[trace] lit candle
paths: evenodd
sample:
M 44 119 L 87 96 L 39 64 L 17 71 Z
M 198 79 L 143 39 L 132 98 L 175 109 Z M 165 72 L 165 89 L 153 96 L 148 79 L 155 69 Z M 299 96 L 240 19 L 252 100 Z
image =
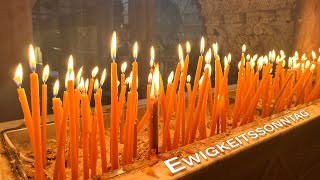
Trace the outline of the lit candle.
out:
M 92 71 L 91 74 L 91 76 L 89 84 L 89 88 L 88 93 L 89 103 L 91 102 L 91 98 L 94 84 L 94 80 L 98 72 L 99 68 L 96 66 L 95 66 Z
M 172 70 L 170 74 L 169 74 L 167 82 L 166 95 L 167 100 L 171 99 L 170 98 L 170 96 L 172 85 L 172 84 L 174 76 L 174 72 Z
M 112 38 L 111 49 L 111 56 L 112 60 L 111 67 L 111 102 L 110 125 L 110 157 L 111 165 L 112 169 L 118 169 L 118 131 L 117 108 L 118 99 L 117 94 L 118 96 L 117 85 L 117 63 L 115 62 L 116 58 L 116 32 L 113 32 Z
M 204 100 L 204 96 L 206 89 L 207 84 L 209 75 L 209 69 L 207 68 L 205 68 L 205 70 L 203 78 L 201 81 L 201 86 L 199 86 L 199 95 L 198 102 L 197 104 L 195 117 L 200 117 L 201 109 L 202 109 L 202 105 Z M 195 139 L 196 131 L 197 130 L 199 121 L 198 120 L 194 120 L 196 121 L 192 122 L 191 130 L 190 134 L 189 143 L 193 143 Z M 212 55 L 211 54 L 211 49 L 209 49 L 206 54 L 205 57 L 206 64 L 210 64 Z M 195 86 L 194 89 L 192 90 L 195 90 Z
M 153 70 L 155 55 L 155 51 L 153 46 L 151 46 L 150 55 L 150 64 L 149 62 L 150 68 L 150 73 L 153 74 Z
M 149 127 L 149 146 L 150 152 L 154 150 L 156 153 L 157 155 L 158 153 L 158 137 L 159 137 L 158 133 L 159 113 L 159 102 L 158 98 L 160 86 L 159 83 L 159 70 L 157 65 L 156 64 L 155 69 L 153 75 L 152 85 L 150 99 L 151 97 L 152 114 L 151 112 L 152 117 Z
M 185 145 L 188 143 L 192 125 L 193 117 L 194 103 L 195 105 L 196 96 L 200 77 L 201 73 L 203 59 L 203 55 L 205 44 L 203 36 L 201 39 L 200 46 L 200 55 L 198 59 L 197 67 L 194 81 L 193 90 L 191 95 L 190 106 L 189 108 L 188 106 L 188 118 L 186 130 L 185 136 L 185 140 L 184 138 L 182 144 Z
M 72 54 L 69 58 L 68 67 L 68 72 L 69 76 L 67 84 L 67 88 L 69 100 L 69 111 L 70 131 L 70 146 L 71 162 L 70 166 L 71 166 L 72 177 L 73 179 L 77 179 L 78 177 L 78 170 L 77 147 L 76 129 L 77 127 L 75 113 L 75 108 L 74 95 L 75 97 L 74 88 L 74 78 L 73 63 L 73 59 Z
M 100 87 L 98 81 L 96 80 L 94 87 L 95 89 L 99 89 L 101 90 L 96 92 L 94 96 L 95 102 L 95 106 L 97 113 L 97 122 L 99 127 L 100 139 L 101 158 L 102 166 L 102 173 L 107 173 L 107 161 L 106 148 L 105 131 L 103 117 L 102 105 L 101 101 L 102 97 L 101 91 L 102 93 L 101 87 L 103 84 L 105 80 L 106 72 L 106 70 L 104 70 L 101 78 L 100 85 Z
M 27 128 L 28 133 L 32 147 L 33 152 L 35 152 L 34 135 L 34 128 L 32 122 L 32 118 L 28 102 L 24 88 L 21 87 L 22 83 L 23 72 L 22 70 L 22 66 L 19 62 L 19 64 L 17 67 L 14 78 L 13 78 L 18 87 L 18 89 L 17 90 L 19 99 L 24 116 L 24 120 Z
M 189 106 L 189 105 L 191 97 L 190 98 L 191 94 L 191 83 L 190 85 L 191 80 L 191 76 L 189 74 L 187 77 L 186 83 L 187 82 L 186 84 L 188 96 L 188 108 Z
M 148 107 L 148 105 L 150 101 L 150 95 L 151 89 L 152 77 L 152 73 L 149 73 L 148 77 L 147 92 L 146 97 L 147 95 L 146 100 L 146 104 Z
M 93 90 L 94 94 L 95 103 L 94 114 L 92 124 L 92 128 L 90 136 L 90 142 L 91 154 L 89 155 L 90 159 L 91 175 L 91 177 L 95 177 L 96 175 L 97 157 L 97 141 L 96 137 L 97 131 L 97 125 L 98 117 L 97 109 L 99 108 L 97 102 L 98 101 L 96 98 L 97 94 L 99 97 L 100 93 L 98 92 L 97 92 L 99 85 L 99 83 L 97 79 L 95 79 L 94 84 Z M 104 134 L 101 135 L 103 135 L 102 137 L 104 137 Z M 101 159 L 103 157 L 102 155 Z M 103 139 L 105 138 L 101 138 Z M 103 131 L 104 133 L 104 130 Z M 102 166 L 103 168 L 103 165 Z
M 59 80 L 57 79 L 54 85 L 53 90 L 53 100 L 52 98 L 53 108 L 54 118 L 55 126 L 56 136 L 57 148 L 58 146 L 58 142 L 60 133 L 61 123 L 61 108 L 62 104 L 60 98 L 57 98 L 57 97 L 59 90 Z
M 181 125 L 184 130 L 184 127 L 180 124 L 182 124 L 182 113 L 186 113 L 183 110 L 183 101 L 185 98 L 184 93 L 185 89 L 185 84 L 188 68 L 189 61 L 188 54 L 184 62 L 183 58 L 184 60 L 183 51 L 181 46 L 179 43 L 178 53 L 179 51 L 179 58 L 181 66 L 182 74 L 180 78 L 179 88 L 178 93 L 178 100 L 176 112 L 175 127 L 174 133 L 173 146 L 174 149 L 178 147 L 179 144 L 181 127 Z M 188 51 L 187 49 L 187 55 L 190 51 L 190 48 Z
M 125 73 L 127 66 L 127 62 L 123 62 L 121 66 L 121 77 L 120 84 L 121 88 L 119 98 L 119 106 L 120 114 L 119 112 L 120 121 L 119 119 L 120 125 L 119 123 L 120 129 L 120 143 L 123 144 L 123 139 L 124 121 L 124 116 L 123 112 L 125 100 L 126 87 L 125 78 Z
M 46 129 L 47 125 L 47 86 L 46 82 L 49 76 L 49 66 L 47 65 L 44 67 L 42 79 L 43 80 L 42 89 L 42 109 L 42 122 L 41 131 L 42 147 L 43 151 L 42 152 L 42 157 L 44 169 L 46 167 L 47 163 L 46 149 L 47 131 Z
M 29 47 L 29 64 L 32 72 L 30 75 L 30 79 L 31 99 L 32 119 L 34 132 L 34 142 L 36 146 L 37 144 L 37 148 L 35 148 L 34 156 L 35 158 L 35 166 L 36 176 L 35 174 L 36 179 L 43 179 L 44 177 L 43 169 L 42 152 L 41 134 L 40 119 L 40 106 L 39 93 L 39 89 L 38 74 L 35 72 L 36 68 L 36 61 L 33 47 L 31 44 Z
M 80 105 L 81 93 L 79 87 L 80 82 L 82 77 L 82 71 L 83 67 L 81 67 L 78 72 L 76 78 L 76 84 L 77 88 L 75 90 L 75 94 L 74 98 L 75 104 L 75 111 L 76 127 L 76 147 L 77 151 L 78 151 L 80 136 Z M 78 157 L 78 152 L 77 155 Z

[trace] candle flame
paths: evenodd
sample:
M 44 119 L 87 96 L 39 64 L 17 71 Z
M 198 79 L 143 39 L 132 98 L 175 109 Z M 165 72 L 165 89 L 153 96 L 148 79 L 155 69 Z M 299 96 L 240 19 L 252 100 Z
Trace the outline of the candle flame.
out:
M 301 58 L 301 61 L 306 61 L 307 59 L 306 54 L 303 54 Z
M 206 64 L 205 67 L 205 69 L 208 69 L 209 76 L 211 76 L 211 71 L 212 69 L 210 64 Z
M 299 58 L 299 54 L 296 50 L 294 56 L 294 57 L 298 59 Z
M 120 81 L 117 81 L 117 87 L 120 85 Z
M 87 93 L 88 92 L 89 84 L 89 79 L 87 78 L 85 82 L 85 84 L 84 91 L 85 89 L 84 93 Z
M 81 67 L 78 72 L 76 76 L 76 83 L 78 86 L 81 80 L 82 73 L 83 69 L 83 67 Z
M 187 56 L 189 54 L 191 50 L 191 46 L 189 42 L 187 40 L 186 45 L 186 50 Z
M 43 72 L 43 76 L 42 77 L 43 83 L 47 83 L 46 82 L 49 76 L 49 65 L 48 64 L 44 67 Z
M 211 49 L 209 49 L 206 54 L 205 57 L 205 62 L 208 64 L 212 63 L 211 62 L 212 54 L 211 53 Z
M 271 68 L 269 72 L 271 75 L 273 71 L 273 68 Z
M 296 61 L 294 61 L 293 66 L 293 70 L 295 70 L 299 68 L 300 67 L 300 63 L 296 63 Z
M 283 50 L 280 50 L 280 55 L 282 59 L 286 57 L 286 56 Z
M 252 57 L 252 61 L 256 62 L 255 61 L 257 60 L 258 56 L 258 54 L 256 54 Z
M 36 68 L 36 62 L 34 49 L 32 44 L 30 44 L 29 47 L 29 65 L 32 72 L 35 72 Z
M 293 58 L 291 57 L 289 57 L 288 62 L 288 68 L 292 69 Z
M 123 62 L 121 66 L 121 72 L 124 74 L 126 70 L 127 66 L 127 62 Z
M 259 71 L 261 70 L 264 63 L 264 58 L 263 57 L 259 57 L 258 61 L 257 65 L 258 63 L 258 67 Z
M 247 45 L 243 44 L 242 49 L 242 50 L 243 55 L 246 51 L 246 46 Z
M 81 77 L 78 85 L 77 86 L 78 89 L 83 92 L 84 90 L 84 82 L 83 77 Z
M 203 55 L 205 46 L 205 41 L 203 36 L 201 37 L 200 48 L 200 54 Z
M 152 73 L 149 73 L 148 78 L 148 84 L 151 84 L 152 80 Z
M 309 68 L 311 63 L 308 59 L 305 64 L 305 68 Z
M 125 80 L 125 84 L 128 85 L 130 81 L 130 77 L 127 77 Z
M 158 65 L 155 65 L 155 69 L 153 75 L 152 81 L 152 85 L 150 94 L 150 98 L 154 99 L 158 97 L 160 88 L 160 84 L 159 80 L 160 74 L 159 70 Z
M 155 56 L 155 51 L 153 46 L 151 46 L 150 55 L 150 65 L 149 63 L 151 69 L 152 68 L 153 68 Z
M 224 69 L 226 69 L 229 64 L 228 59 L 225 55 L 224 60 Z
M 91 74 L 92 78 L 95 78 L 97 74 L 99 69 L 98 66 L 95 66 L 94 69 L 93 69 Z
M 98 79 L 95 79 L 94 84 L 94 92 L 96 92 L 99 87 L 99 83 Z
M 171 71 L 170 75 L 169 75 L 167 83 L 170 84 L 173 82 L 174 74 L 174 73 L 175 72 Z
M 311 71 L 314 71 L 315 67 L 315 64 L 312 64 L 310 68 Z
M 181 44 L 179 44 L 178 47 L 178 54 L 181 66 L 181 72 L 183 70 L 184 66 L 184 61 L 183 50 Z
M 104 68 L 104 69 L 101 76 L 100 83 L 100 87 L 104 84 L 106 77 L 106 68 Z
M 218 46 L 217 42 L 212 45 L 213 47 L 214 56 L 217 60 L 218 58 Z
M 255 63 L 255 62 L 251 57 L 250 64 L 251 69 L 254 69 Z
M 54 84 L 53 90 L 53 94 L 54 98 L 56 98 L 58 94 L 59 90 L 59 80 L 57 79 Z
M 229 53 L 227 57 L 228 62 L 230 65 L 232 57 L 230 53 Z
M 133 57 L 135 61 L 137 60 L 138 52 L 138 46 L 137 42 L 135 42 L 133 50 Z
M 13 79 L 19 88 L 20 87 L 21 87 L 22 84 L 23 72 L 21 63 L 19 63 L 15 72 L 15 75 Z
M 282 67 L 285 67 L 286 63 L 285 58 L 282 62 Z
M 66 73 L 65 82 L 65 89 L 67 89 L 67 86 L 69 78 L 69 72 Z
M 268 64 L 268 58 L 265 58 L 265 56 L 261 56 L 260 59 L 261 57 L 264 65 Z
M 73 56 L 71 55 L 69 56 L 68 65 L 68 72 L 74 71 L 73 70 Z
M 187 83 L 190 83 L 191 81 L 191 76 L 189 75 L 187 75 L 187 80 L 186 78 Z
M 112 35 L 111 50 L 111 58 L 114 62 L 116 58 L 117 41 L 117 36 L 115 30 Z
M 313 50 L 312 52 L 312 57 L 315 62 L 316 59 L 316 54 Z
M 246 61 L 250 61 L 250 54 L 247 54 L 246 59 Z

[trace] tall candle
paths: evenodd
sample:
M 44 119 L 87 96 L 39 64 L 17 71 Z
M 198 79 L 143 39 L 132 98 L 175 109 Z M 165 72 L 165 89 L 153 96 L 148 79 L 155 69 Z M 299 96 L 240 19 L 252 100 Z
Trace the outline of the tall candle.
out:
M 42 157 L 44 169 L 46 167 L 47 163 L 46 145 L 47 135 L 47 129 L 46 131 L 47 123 L 47 86 L 46 82 L 48 78 L 49 74 L 49 66 L 47 65 L 44 67 L 42 79 L 43 80 L 42 89 L 42 109 L 41 107 L 42 113 L 42 122 L 41 131 L 42 147 L 43 151 L 42 152 Z
M 185 137 L 183 140 L 183 145 L 186 145 L 188 142 L 192 125 L 193 117 L 193 113 L 196 96 L 197 92 L 197 88 L 198 86 L 201 73 L 201 71 L 203 59 L 204 46 L 205 46 L 204 38 L 202 36 L 200 44 L 200 55 L 198 59 L 197 67 L 194 81 L 193 90 L 191 96 L 190 103 L 190 107 L 188 107 L 188 117 L 186 131 Z
M 117 63 L 115 62 L 116 56 L 116 33 L 114 32 L 112 37 L 111 54 L 112 61 L 111 66 L 111 103 L 110 124 L 110 157 L 111 165 L 112 169 L 118 169 L 118 129 L 117 110 L 117 106 L 118 100 L 117 93 L 118 95 L 117 86 Z
M 80 76 L 82 75 L 82 71 L 83 67 L 81 67 L 78 72 L 76 78 L 76 82 L 77 88 L 75 90 L 75 94 L 74 98 L 75 104 L 75 110 L 76 128 L 76 148 L 78 152 L 79 149 L 80 137 L 80 107 L 81 93 L 79 87 L 79 85 L 81 81 L 81 79 L 84 79 Z M 77 159 L 78 159 L 78 155 L 79 153 L 77 152 Z
M 81 97 L 81 104 L 82 122 L 82 133 L 83 151 L 83 177 L 84 179 L 88 179 L 89 177 L 89 122 L 91 118 L 90 119 L 89 106 L 89 102 L 87 94 L 83 93 Z
M 58 142 L 60 133 L 61 123 L 61 113 L 60 109 L 62 105 L 61 102 L 60 98 L 57 98 L 57 96 L 59 89 L 59 80 L 56 80 L 56 81 L 53 88 L 53 96 L 52 100 L 53 106 L 54 119 L 55 125 L 56 136 L 57 148 L 58 146 Z
M 147 90 L 146 99 L 146 104 L 148 105 L 150 101 L 150 97 L 151 87 L 152 79 L 152 75 L 153 74 L 149 73 L 148 78 Z
M 43 169 L 42 152 L 41 134 L 40 119 L 40 106 L 39 91 L 39 87 L 38 74 L 35 72 L 36 68 L 36 62 L 33 47 L 31 44 L 29 48 L 30 62 L 30 67 L 32 71 L 30 75 L 30 79 L 31 99 L 32 117 L 34 132 L 34 142 L 38 147 L 39 148 L 35 148 L 34 157 L 35 155 L 35 174 L 36 179 L 43 179 L 44 177 Z
M 174 149 L 178 147 L 179 144 L 181 127 L 184 128 L 181 123 L 182 123 L 182 113 L 186 113 L 184 112 L 183 111 L 183 100 L 185 99 L 184 95 L 186 78 L 188 69 L 189 59 L 189 55 L 190 49 L 187 49 L 187 55 L 185 59 L 185 61 L 183 61 L 183 51 L 181 46 L 179 43 L 179 57 L 181 66 L 183 63 L 182 70 L 182 74 L 180 78 L 179 88 L 178 93 L 178 101 L 177 106 L 178 106 L 176 114 L 175 125 L 174 136 L 173 143 L 173 147 Z
M 101 98 L 102 94 L 100 94 L 102 90 L 101 90 L 101 86 L 99 87 L 100 91 L 97 91 L 94 96 L 95 102 L 95 107 L 97 111 L 97 121 L 99 129 L 100 141 L 101 157 L 102 167 L 102 171 L 103 173 L 107 173 L 107 165 L 106 148 L 105 131 L 103 117 L 102 107 Z M 95 85 L 96 87 L 98 83 L 95 83 Z

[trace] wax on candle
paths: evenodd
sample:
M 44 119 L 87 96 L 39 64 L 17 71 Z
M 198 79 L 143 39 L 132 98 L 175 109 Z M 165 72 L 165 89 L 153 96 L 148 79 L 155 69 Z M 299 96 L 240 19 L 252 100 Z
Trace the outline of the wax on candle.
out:
M 90 135 L 90 146 L 92 149 L 92 151 L 90 155 L 89 154 L 90 159 L 91 175 L 89 176 L 94 177 L 96 176 L 97 166 L 97 153 L 98 155 L 97 148 L 97 141 L 96 137 L 97 131 L 97 111 L 95 107 L 94 119 L 93 117 L 92 127 L 92 131 Z
M 59 80 L 57 79 L 54 85 L 53 90 L 53 100 L 52 98 L 53 108 L 54 118 L 55 126 L 56 136 L 57 148 L 58 146 L 58 142 L 60 133 L 61 123 L 61 113 L 60 109 L 62 105 L 61 102 L 60 98 L 58 98 L 56 97 L 58 93 L 59 89 Z
M 47 125 L 47 86 L 46 82 L 49 76 L 49 66 L 47 65 L 44 67 L 42 79 L 43 80 L 42 89 L 42 94 L 41 92 L 42 97 L 41 101 L 42 105 L 41 109 L 42 111 L 42 122 L 41 131 L 42 147 L 43 151 L 42 152 L 42 157 L 44 169 L 46 167 L 47 163 L 46 143 L 47 137 L 47 129 L 46 131 Z
M 79 85 L 81 81 L 81 79 L 84 79 L 80 76 L 82 76 L 82 71 L 83 67 L 81 67 L 78 72 L 75 80 L 77 88 L 75 90 L 75 94 L 74 98 L 75 104 L 75 110 L 76 128 L 76 147 L 77 151 L 78 151 L 80 140 L 80 107 L 81 93 L 79 87 Z M 78 152 L 77 154 L 77 160 L 78 158 Z
M 83 93 L 81 97 L 81 104 L 82 122 L 82 132 L 83 150 L 83 177 L 84 179 L 88 179 L 89 177 L 89 122 L 91 118 L 90 119 L 89 106 L 89 102 L 87 94 Z
M 30 75 L 30 79 L 31 99 L 32 119 L 34 131 L 34 142 L 37 146 L 39 148 L 35 148 L 34 157 L 35 155 L 35 175 L 36 179 L 43 179 L 44 177 L 43 169 L 42 152 L 41 134 L 40 119 L 40 104 L 39 91 L 39 87 L 38 74 L 35 72 L 36 68 L 36 63 L 34 51 L 32 45 L 30 45 L 29 48 L 29 52 L 30 58 L 29 56 L 30 61 L 29 62 L 32 72 Z

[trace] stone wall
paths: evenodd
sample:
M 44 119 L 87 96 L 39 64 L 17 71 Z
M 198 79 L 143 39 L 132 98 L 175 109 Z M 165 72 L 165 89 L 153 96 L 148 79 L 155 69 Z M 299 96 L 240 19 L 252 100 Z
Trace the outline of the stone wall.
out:
M 201 8 L 201 15 L 204 17 L 207 35 L 210 43 L 214 42 L 218 42 L 223 53 L 232 52 L 232 54 L 240 54 L 242 44 L 246 44 L 249 53 L 252 52 L 261 54 L 266 53 L 270 50 L 274 49 L 278 50 L 282 49 L 289 53 L 292 50 L 294 41 L 294 32 L 296 20 L 296 0 L 217 0 L 199 0 Z

